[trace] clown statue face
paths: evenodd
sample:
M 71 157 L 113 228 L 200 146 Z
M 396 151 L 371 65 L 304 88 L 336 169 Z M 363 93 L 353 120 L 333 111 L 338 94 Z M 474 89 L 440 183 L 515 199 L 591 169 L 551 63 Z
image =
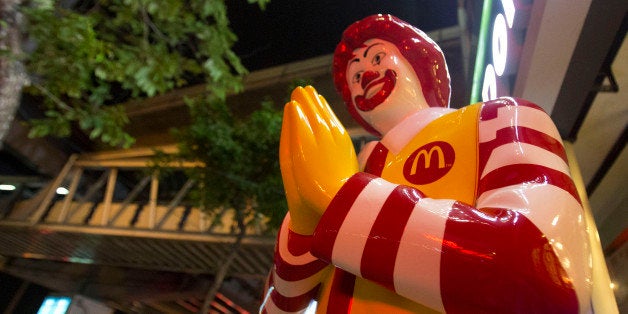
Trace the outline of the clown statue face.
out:
M 357 22 L 348 27 L 334 53 L 333 71 L 336 88 L 340 92 L 351 115 L 368 131 L 379 136 L 383 135 L 410 114 L 428 107 L 448 107 L 450 94 L 449 77 L 443 53 L 437 45 L 421 31 L 405 22 L 389 15 L 374 15 Z
M 420 83 L 412 67 L 399 51 L 395 45 L 387 41 L 379 39 L 370 39 L 365 42 L 364 46 L 353 51 L 355 58 L 350 61 L 347 67 L 346 76 L 348 87 L 351 93 L 351 104 L 363 120 L 382 134 L 386 133 L 404 118 L 417 111 L 429 107 L 423 95 Z

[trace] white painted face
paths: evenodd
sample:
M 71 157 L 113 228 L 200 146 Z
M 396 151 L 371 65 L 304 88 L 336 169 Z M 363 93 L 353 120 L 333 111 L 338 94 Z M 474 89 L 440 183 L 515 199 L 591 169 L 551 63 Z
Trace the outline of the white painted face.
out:
M 395 45 L 387 41 L 375 38 L 366 41 L 363 47 L 353 51 L 355 58 L 349 62 L 346 72 L 348 84 L 352 97 L 352 102 L 363 119 L 382 134 L 386 133 L 393 127 L 408 116 L 422 109 L 429 107 L 423 95 L 420 83 L 411 65 L 401 54 Z

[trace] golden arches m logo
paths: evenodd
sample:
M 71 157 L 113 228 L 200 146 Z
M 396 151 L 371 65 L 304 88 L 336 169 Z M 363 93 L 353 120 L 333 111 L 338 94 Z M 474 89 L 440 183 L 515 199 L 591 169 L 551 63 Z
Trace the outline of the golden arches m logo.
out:
M 443 150 L 438 146 L 433 146 L 429 151 L 425 149 L 420 149 L 414 159 L 414 162 L 411 170 L 411 174 L 416 174 L 418 165 L 422 156 L 424 163 L 423 162 L 424 168 L 430 168 L 431 164 L 432 154 L 437 153 L 438 168 L 445 168 L 445 160 Z
M 406 180 L 411 183 L 420 185 L 431 183 L 441 178 L 449 172 L 455 161 L 455 153 L 453 148 L 449 143 L 442 141 L 435 141 L 421 146 L 408 156 L 404 164 L 403 173 Z

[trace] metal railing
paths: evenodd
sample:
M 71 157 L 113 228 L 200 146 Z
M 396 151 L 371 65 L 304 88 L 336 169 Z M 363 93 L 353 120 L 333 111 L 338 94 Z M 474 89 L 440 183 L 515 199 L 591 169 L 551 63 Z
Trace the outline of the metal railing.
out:
M 227 255 L 236 237 L 236 230 L 233 209 L 221 209 L 210 215 L 184 202 L 185 198 L 194 185 L 194 180 L 179 176 L 167 182 L 167 191 L 160 189 L 160 178 L 151 166 L 152 148 L 127 151 L 103 153 L 70 157 L 58 176 L 32 198 L 21 200 L 13 195 L 12 208 L 4 209 L 5 215 L 0 220 L 0 255 L 10 257 L 33 258 L 95 264 L 100 264 L 197 273 L 211 273 L 222 264 L 221 259 Z M 257 223 L 249 224 L 239 255 L 231 266 L 231 274 L 242 276 L 265 276 L 272 263 L 274 242 L 274 235 L 266 235 L 263 220 L 258 217 L 247 217 Z M 165 165 L 177 169 L 200 165 L 193 163 Z M 67 194 L 63 196 L 56 193 L 59 187 L 67 188 Z M 161 151 L 170 152 L 173 147 L 162 147 Z

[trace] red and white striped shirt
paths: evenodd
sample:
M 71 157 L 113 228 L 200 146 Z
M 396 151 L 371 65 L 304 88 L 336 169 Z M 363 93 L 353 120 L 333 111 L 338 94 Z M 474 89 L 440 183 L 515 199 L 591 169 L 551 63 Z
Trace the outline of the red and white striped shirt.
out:
M 289 230 L 289 215 L 278 236 L 275 266 L 270 277 L 270 293 L 262 309 L 269 313 L 300 312 L 319 295 L 321 283 L 335 271 L 328 296 L 339 301 L 327 301 L 326 313 L 351 312 L 351 296 L 333 295 L 350 293 L 356 277 L 373 281 L 410 300 L 441 312 L 454 313 L 579 313 L 590 312 L 590 257 L 581 204 L 570 175 L 560 137 L 549 117 L 536 105 L 520 99 L 504 98 L 485 103 L 477 108 L 477 147 L 477 156 L 462 156 L 457 152 L 455 164 L 466 158 L 476 159 L 476 177 L 458 179 L 476 188 L 473 200 L 466 203 L 454 198 L 434 198 L 423 193 L 420 185 L 392 180 L 384 172 L 390 165 L 390 149 L 380 142 L 372 150 L 364 170 L 351 177 L 334 198 L 321 219 L 313 236 L 299 235 Z M 470 130 L 460 130 L 459 137 Z M 425 158 L 432 159 L 431 151 Z

